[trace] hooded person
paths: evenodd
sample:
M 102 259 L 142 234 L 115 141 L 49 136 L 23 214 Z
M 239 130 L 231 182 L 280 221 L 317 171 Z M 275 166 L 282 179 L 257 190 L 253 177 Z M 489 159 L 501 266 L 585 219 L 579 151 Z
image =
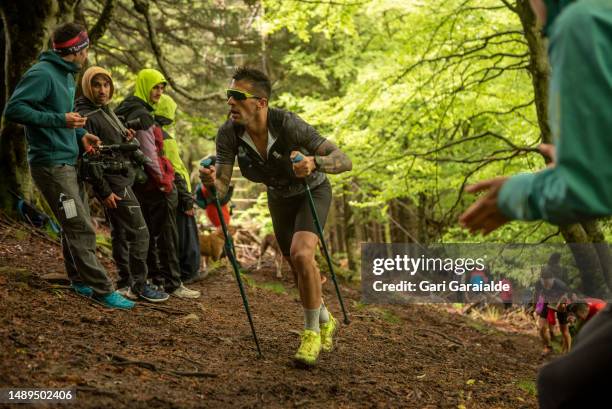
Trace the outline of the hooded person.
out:
M 141 150 L 152 161 L 144 166 L 149 178 L 145 184 L 134 184 L 134 191 L 140 203 L 150 235 L 147 263 L 149 275 L 156 284 L 170 294 L 182 298 L 198 298 L 200 293 L 185 287 L 182 282 L 179 261 L 179 244 L 176 217 L 178 202 L 177 190 L 174 184 L 175 173 L 171 163 L 164 153 L 163 130 L 155 123 L 153 112 L 163 93 L 167 82 L 162 73 L 154 69 L 143 69 L 137 74 L 134 94 L 123 101 L 114 112 L 128 124 L 133 124 L 137 128 L 135 136 L 140 144 Z
M 181 279 L 187 283 L 193 282 L 200 278 L 200 254 L 197 224 L 194 215 L 194 203 L 190 181 L 189 172 L 180 157 L 178 142 L 171 133 L 176 115 L 177 104 L 170 96 L 163 94 L 155 108 L 154 114 L 157 124 L 162 128 L 164 140 L 164 152 L 175 170 L 175 176 L 174 183 L 178 191 L 177 226 L 179 241 L 179 263 L 181 271 Z
M 28 161 L 33 180 L 52 210 L 61 227 L 62 247 L 66 271 L 75 291 L 84 296 L 93 297 L 108 307 L 130 309 L 135 304 L 115 291 L 104 268 L 96 257 L 96 235 L 91 220 L 85 191 L 77 176 L 76 165 L 80 149 L 91 150 L 100 142 L 98 138 L 84 129 L 88 119 L 73 111 L 76 86 L 75 78 L 86 61 L 89 38 L 83 27 L 75 23 L 66 23 L 56 28 L 52 35 L 52 49 L 41 53 L 38 62 L 25 72 L 8 101 L 4 113 L 6 120 L 24 125 L 28 148 Z
M 139 298 L 152 302 L 161 302 L 168 299 L 168 294 L 155 288 L 147 282 L 147 256 L 149 245 L 149 233 L 138 201 L 132 189 L 134 181 L 134 166 L 131 160 L 132 151 L 118 151 L 113 154 L 112 160 L 121 164 L 121 172 L 101 169 L 96 165 L 90 165 L 91 161 L 83 161 L 82 172 L 90 183 L 97 197 L 102 203 L 111 226 L 113 256 L 119 272 L 118 291 L 128 298 L 134 299 Z M 110 72 L 100 67 L 92 66 L 85 71 L 82 78 L 83 95 L 76 100 L 76 110 L 83 116 L 89 118 L 85 126 L 88 131 L 98 135 L 104 145 L 126 144 L 134 135 L 134 131 L 126 129 L 109 106 L 114 92 L 114 86 Z M 92 160 L 104 160 L 93 156 Z

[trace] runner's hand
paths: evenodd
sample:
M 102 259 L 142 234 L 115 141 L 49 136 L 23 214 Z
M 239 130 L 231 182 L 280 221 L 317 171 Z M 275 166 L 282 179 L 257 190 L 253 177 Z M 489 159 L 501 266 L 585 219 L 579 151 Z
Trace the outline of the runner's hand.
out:
M 201 167 L 199 171 L 202 184 L 208 187 L 214 185 L 216 178 L 216 173 L 215 168 L 216 167 L 213 166 L 206 168 L 205 167 Z
M 293 170 L 297 178 L 303 178 L 309 176 L 313 172 L 316 167 L 315 161 L 313 156 L 304 156 L 301 152 L 297 151 L 292 151 L 290 155 L 290 159 L 293 160 L 298 155 L 302 155 L 303 159 L 298 162 L 292 162 Z

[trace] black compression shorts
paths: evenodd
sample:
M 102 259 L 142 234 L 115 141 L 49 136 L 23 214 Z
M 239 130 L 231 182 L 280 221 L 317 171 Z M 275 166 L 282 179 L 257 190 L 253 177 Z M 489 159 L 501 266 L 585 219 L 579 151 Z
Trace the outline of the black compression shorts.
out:
M 270 211 L 276 238 L 283 255 L 289 257 L 292 239 L 295 232 L 300 231 L 308 231 L 318 235 L 312 214 L 307 193 L 302 194 L 287 198 L 275 198 L 268 196 L 268 207 Z M 323 183 L 311 190 L 312 195 L 319 221 L 322 228 L 324 227 L 330 207 L 332 196 L 331 185 L 327 179 Z

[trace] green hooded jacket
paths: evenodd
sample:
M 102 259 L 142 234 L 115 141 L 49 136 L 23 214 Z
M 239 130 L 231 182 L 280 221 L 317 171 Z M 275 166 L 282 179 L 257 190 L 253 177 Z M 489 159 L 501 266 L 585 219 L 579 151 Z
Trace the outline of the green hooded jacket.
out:
M 168 134 L 169 138 L 164 140 L 164 151 L 165 155 L 170 161 L 175 171 L 181 175 L 185 181 L 187 185 L 188 192 L 192 192 L 191 187 L 189 173 L 180 157 L 179 148 L 174 136 L 169 132 L 170 128 L 167 124 L 164 129 Z M 163 94 L 155 107 L 154 116 L 165 118 L 174 124 L 176 114 L 177 104 L 170 96 Z
M 549 94 L 549 120 L 556 147 L 556 166 L 536 173 L 517 175 L 506 181 L 499 193 L 498 204 L 501 211 L 510 219 L 533 220 L 543 219 L 556 224 L 565 224 L 612 214 L 612 139 L 610 135 L 612 127 L 612 3 L 608 0 L 583 0 L 567 6 L 552 25 L 549 48 L 549 54 L 552 71 Z
M 167 82 L 165 78 L 162 73 L 154 69 L 142 69 L 137 75 L 134 95 L 145 102 L 154 107 L 156 104 L 151 101 L 150 97 L 150 93 L 153 88 L 158 84 L 162 83 L 166 84 Z
M 65 113 L 74 112 L 75 89 L 75 76 L 80 70 L 79 65 L 63 60 L 57 53 L 50 51 L 46 51 L 41 54 L 37 63 L 27 70 L 16 87 L 6 106 L 4 115 L 7 120 L 24 125 L 28 146 L 28 163 L 34 167 L 60 165 L 64 164 L 75 165 L 79 151 L 79 140 L 86 133 L 85 129 L 71 129 L 66 127 Z

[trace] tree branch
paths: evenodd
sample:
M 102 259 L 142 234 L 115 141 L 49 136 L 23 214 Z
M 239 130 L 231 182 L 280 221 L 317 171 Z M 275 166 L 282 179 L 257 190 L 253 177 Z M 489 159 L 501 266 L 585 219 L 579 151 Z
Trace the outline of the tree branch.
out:
M 101 13 L 97 21 L 89 33 L 90 45 L 94 44 L 103 36 L 109 25 L 113 17 L 113 13 L 115 5 L 115 0 L 106 0 L 105 4 Z
M 168 82 L 176 92 L 184 97 L 193 101 L 206 101 L 212 99 L 222 99 L 222 96 L 217 92 L 212 93 L 201 96 L 195 96 L 189 93 L 176 82 L 166 66 L 161 48 L 158 41 L 155 29 L 149 10 L 149 5 L 147 1 L 143 0 L 132 0 L 136 11 L 143 15 L 145 19 L 149 36 L 149 42 L 159 67 Z

